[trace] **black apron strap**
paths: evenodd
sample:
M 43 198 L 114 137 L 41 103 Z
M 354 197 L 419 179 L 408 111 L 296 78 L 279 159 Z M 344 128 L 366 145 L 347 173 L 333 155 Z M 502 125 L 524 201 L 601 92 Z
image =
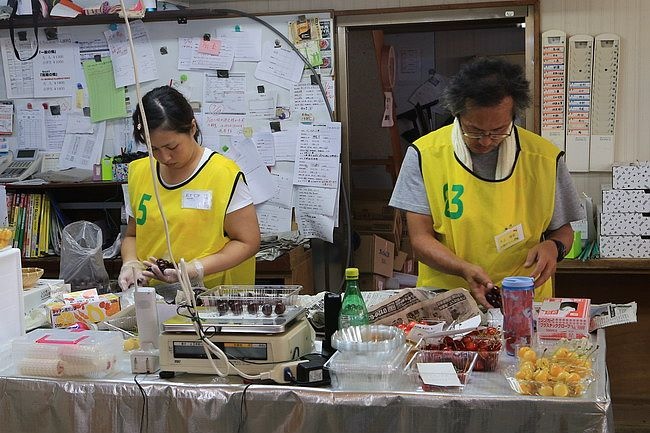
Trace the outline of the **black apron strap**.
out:
M 9 19 L 9 25 L 10 37 L 16 58 L 21 61 L 27 61 L 33 59 L 38 53 L 39 44 L 38 35 L 38 17 L 41 7 L 39 0 L 31 0 L 32 6 L 33 29 L 36 42 L 36 48 L 33 54 L 29 57 L 24 59 L 20 57 L 20 55 L 16 47 L 14 33 L 14 21 L 16 16 L 17 10 L 17 3 Z

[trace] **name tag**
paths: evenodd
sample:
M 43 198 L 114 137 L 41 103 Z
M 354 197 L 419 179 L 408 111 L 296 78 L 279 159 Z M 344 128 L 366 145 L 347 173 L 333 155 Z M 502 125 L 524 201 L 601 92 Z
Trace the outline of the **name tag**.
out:
M 182 200 L 181 207 L 187 209 L 192 209 L 207 210 L 211 209 L 212 203 L 212 191 L 204 190 L 184 190 L 182 196 Z
M 495 242 L 497 251 L 500 252 L 509 248 L 523 241 L 524 240 L 524 236 L 522 224 L 519 224 L 515 226 L 507 229 L 503 232 L 495 236 Z

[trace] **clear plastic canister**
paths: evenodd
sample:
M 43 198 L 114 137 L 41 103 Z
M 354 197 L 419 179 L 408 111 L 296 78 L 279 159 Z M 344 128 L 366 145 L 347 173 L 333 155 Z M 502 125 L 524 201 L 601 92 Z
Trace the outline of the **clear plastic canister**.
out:
M 533 311 L 534 289 L 534 279 L 530 277 L 516 276 L 504 278 L 501 288 L 503 315 L 503 327 L 506 350 L 509 355 L 514 355 L 517 345 L 529 345 L 532 343 L 533 329 Z

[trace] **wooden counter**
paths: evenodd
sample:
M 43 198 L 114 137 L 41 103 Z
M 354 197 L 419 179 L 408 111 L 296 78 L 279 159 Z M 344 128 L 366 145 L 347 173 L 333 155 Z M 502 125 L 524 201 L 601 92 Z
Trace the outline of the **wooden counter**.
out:
M 647 366 L 650 359 L 650 282 L 650 259 L 595 259 L 584 262 L 577 260 L 565 260 L 559 264 L 556 276 L 556 285 L 555 294 L 559 297 L 579 297 L 590 298 L 594 304 L 638 302 L 637 323 L 607 327 L 607 358 L 615 423 L 617 433 L 629 433 L 650 432 L 650 372 Z

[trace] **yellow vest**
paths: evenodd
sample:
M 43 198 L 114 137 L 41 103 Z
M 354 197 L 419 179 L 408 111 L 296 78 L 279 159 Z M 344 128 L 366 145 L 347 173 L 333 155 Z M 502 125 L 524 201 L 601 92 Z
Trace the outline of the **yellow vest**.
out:
M 420 155 L 422 174 L 431 211 L 436 238 L 456 255 L 483 268 L 495 284 L 501 285 L 503 278 L 510 276 L 528 276 L 534 268 L 523 267 L 529 249 L 539 243 L 552 218 L 556 184 L 556 164 L 561 151 L 551 143 L 521 127 L 514 130 L 517 141 L 517 152 L 513 172 L 505 179 L 496 181 L 484 180 L 473 174 L 456 159 L 453 149 L 450 125 L 435 131 L 419 139 L 414 144 Z M 437 271 L 420 262 L 419 269 L 418 286 L 428 286 L 449 289 L 460 287 L 468 288 L 468 283 L 462 278 Z M 495 237 L 521 224 L 524 240 L 498 252 Z M 536 289 L 536 301 L 553 296 L 551 279 Z
M 239 177 L 243 175 L 236 163 L 214 152 L 201 168 L 189 179 L 180 185 L 170 188 L 163 186 L 159 177 L 159 168 L 157 164 L 157 182 L 161 201 L 167 219 L 174 259 L 179 262 L 181 257 L 188 261 L 205 257 L 220 251 L 229 240 L 224 230 L 224 222 L 227 208 Z M 169 259 L 163 224 L 154 193 L 152 177 L 148 159 L 144 158 L 129 163 L 128 189 L 131 207 L 133 211 L 136 224 L 136 252 L 139 260 L 147 259 L 151 256 Z M 209 288 L 224 284 L 254 284 L 255 274 L 255 256 L 228 270 L 204 276 L 204 285 Z M 211 206 L 207 209 L 182 208 L 183 195 L 190 191 L 198 191 L 203 197 L 211 196 Z

